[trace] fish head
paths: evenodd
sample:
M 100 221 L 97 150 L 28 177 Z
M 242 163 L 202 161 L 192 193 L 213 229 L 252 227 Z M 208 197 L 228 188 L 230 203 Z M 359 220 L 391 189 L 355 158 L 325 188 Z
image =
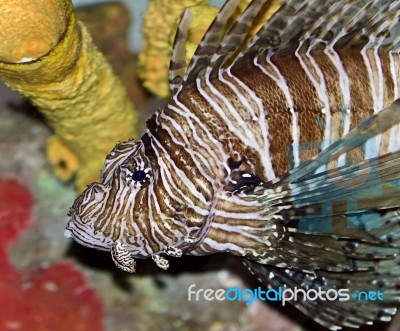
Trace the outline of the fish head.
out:
M 157 174 L 150 160 L 146 155 L 143 142 L 139 140 L 120 143 L 115 147 L 107 157 L 101 175 L 101 181 L 91 184 L 75 201 L 70 210 L 70 220 L 65 231 L 65 237 L 73 237 L 75 241 L 85 246 L 102 250 L 111 251 L 116 247 L 133 257 L 145 258 L 154 254 L 153 247 L 146 240 L 140 225 L 149 222 L 148 204 L 151 187 Z

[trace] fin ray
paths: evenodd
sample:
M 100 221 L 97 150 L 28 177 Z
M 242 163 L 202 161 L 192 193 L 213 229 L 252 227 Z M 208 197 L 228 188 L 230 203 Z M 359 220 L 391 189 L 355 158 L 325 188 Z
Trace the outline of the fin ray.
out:
M 224 36 L 225 29 L 227 22 L 233 13 L 237 6 L 239 0 L 232 0 L 226 2 L 210 26 L 196 50 L 189 64 L 183 80 L 188 84 L 193 84 L 198 76 L 203 75 L 210 62 L 212 57 L 218 48 Z
M 264 284 L 268 287 L 276 289 L 280 287 L 284 289 L 293 288 L 299 288 L 305 290 L 309 289 L 327 291 L 331 289 L 348 289 L 349 301 L 340 301 L 318 300 L 312 301 L 308 300 L 304 301 L 301 299 L 289 301 L 305 314 L 313 318 L 318 322 L 331 330 L 338 330 L 344 327 L 351 327 L 355 328 L 365 324 L 371 324 L 376 320 L 388 321 L 396 313 L 399 300 L 399 295 L 396 289 L 399 284 L 400 268 L 393 269 L 388 263 L 381 263 L 379 271 L 375 273 L 368 272 L 346 273 L 331 273 L 321 271 L 317 271 L 313 274 L 291 269 L 279 268 L 263 265 L 247 260 L 242 260 L 246 267 Z M 371 291 L 382 291 L 384 300 L 382 301 L 359 301 L 353 300 L 350 296 L 361 291 Z M 382 277 L 386 281 L 380 282 L 378 277 Z
M 174 95 L 182 83 L 185 71 L 186 71 L 185 50 L 189 27 L 193 17 L 189 9 L 186 9 L 181 17 L 175 37 L 174 41 L 172 54 L 171 56 L 169 70 L 169 83 L 171 95 Z
M 343 48 L 348 47 L 361 49 L 366 45 L 370 48 L 375 47 L 396 48 L 400 42 L 400 38 L 387 37 L 397 26 L 400 30 L 399 18 L 400 14 L 400 1 L 396 0 L 387 1 L 377 0 L 360 0 L 342 1 L 328 0 L 323 2 L 316 0 L 288 0 L 278 10 L 260 29 L 250 40 L 245 40 L 255 18 L 270 1 L 264 0 L 253 0 L 241 14 L 234 25 L 226 32 L 227 23 L 237 6 L 238 0 L 228 0 L 207 31 L 199 45 L 182 80 L 187 84 L 193 84 L 196 78 L 203 76 L 206 70 L 210 71 L 214 76 L 229 60 L 234 65 L 246 64 L 259 56 L 281 55 L 298 52 L 308 52 L 316 47 L 328 47 Z

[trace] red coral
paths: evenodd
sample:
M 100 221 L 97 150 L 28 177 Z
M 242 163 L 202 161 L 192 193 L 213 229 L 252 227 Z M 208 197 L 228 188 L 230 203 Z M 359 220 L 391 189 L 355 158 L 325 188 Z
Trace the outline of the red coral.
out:
M 11 264 L 7 255 L 8 248 L 18 237 L 21 232 L 28 227 L 30 223 L 33 200 L 31 195 L 25 188 L 15 181 L 11 180 L 0 179 L 0 312 L 0 330 L 9 331 L 19 330 L 24 331 L 95 331 L 103 330 L 102 322 L 103 308 L 94 291 L 87 284 L 82 274 L 69 262 L 60 263 L 47 269 L 40 269 L 28 277 L 23 277 Z
M 9 245 L 13 243 L 21 232 L 29 226 L 32 217 L 30 217 L 33 203 L 32 197 L 29 191 L 28 191 L 18 183 L 12 180 L 7 180 L 0 178 L 0 252 L 5 252 Z

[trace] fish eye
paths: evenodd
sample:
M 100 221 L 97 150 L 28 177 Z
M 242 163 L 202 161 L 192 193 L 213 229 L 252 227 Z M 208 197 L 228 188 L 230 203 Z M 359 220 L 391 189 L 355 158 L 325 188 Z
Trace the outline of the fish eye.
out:
M 138 182 L 141 181 L 145 180 L 147 176 L 146 172 L 143 170 L 135 170 L 137 171 L 133 172 L 132 177 L 133 180 Z
M 119 169 L 118 176 L 121 175 L 121 179 L 130 187 L 138 189 L 152 181 L 152 169 L 147 159 L 144 160 L 140 158 L 135 158 L 128 161 L 118 166 Z

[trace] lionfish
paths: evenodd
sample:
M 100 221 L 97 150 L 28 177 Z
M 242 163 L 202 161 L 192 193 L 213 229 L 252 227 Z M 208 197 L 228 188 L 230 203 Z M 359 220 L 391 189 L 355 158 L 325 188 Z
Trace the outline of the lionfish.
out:
M 169 268 L 166 256 L 201 255 L 228 252 L 242 258 L 246 266 L 268 287 L 315 289 L 350 289 L 350 293 L 361 291 L 382 291 L 384 300 L 366 301 L 292 300 L 292 304 L 330 330 L 369 324 L 377 320 L 390 321 L 400 300 L 400 105 L 400 36 L 399 32 L 400 0 L 289 0 L 251 36 L 249 32 L 272 1 L 253 0 L 235 20 L 231 21 L 239 1 L 229 0 L 224 5 L 204 36 L 186 69 L 184 54 L 191 14 L 187 9 L 181 19 L 176 36 L 170 64 L 171 99 L 165 109 L 159 110 L 147 123 L 147 128 L 140 140 L 118 143 L 106 158 L 100 182 L 91 184 L 73 204 L 66 233 L 80 244 L 101 250 L 111 251 L 113 262 L 125 271 L 134 272 L 136 258 L 152 258 L 160 268 Z

